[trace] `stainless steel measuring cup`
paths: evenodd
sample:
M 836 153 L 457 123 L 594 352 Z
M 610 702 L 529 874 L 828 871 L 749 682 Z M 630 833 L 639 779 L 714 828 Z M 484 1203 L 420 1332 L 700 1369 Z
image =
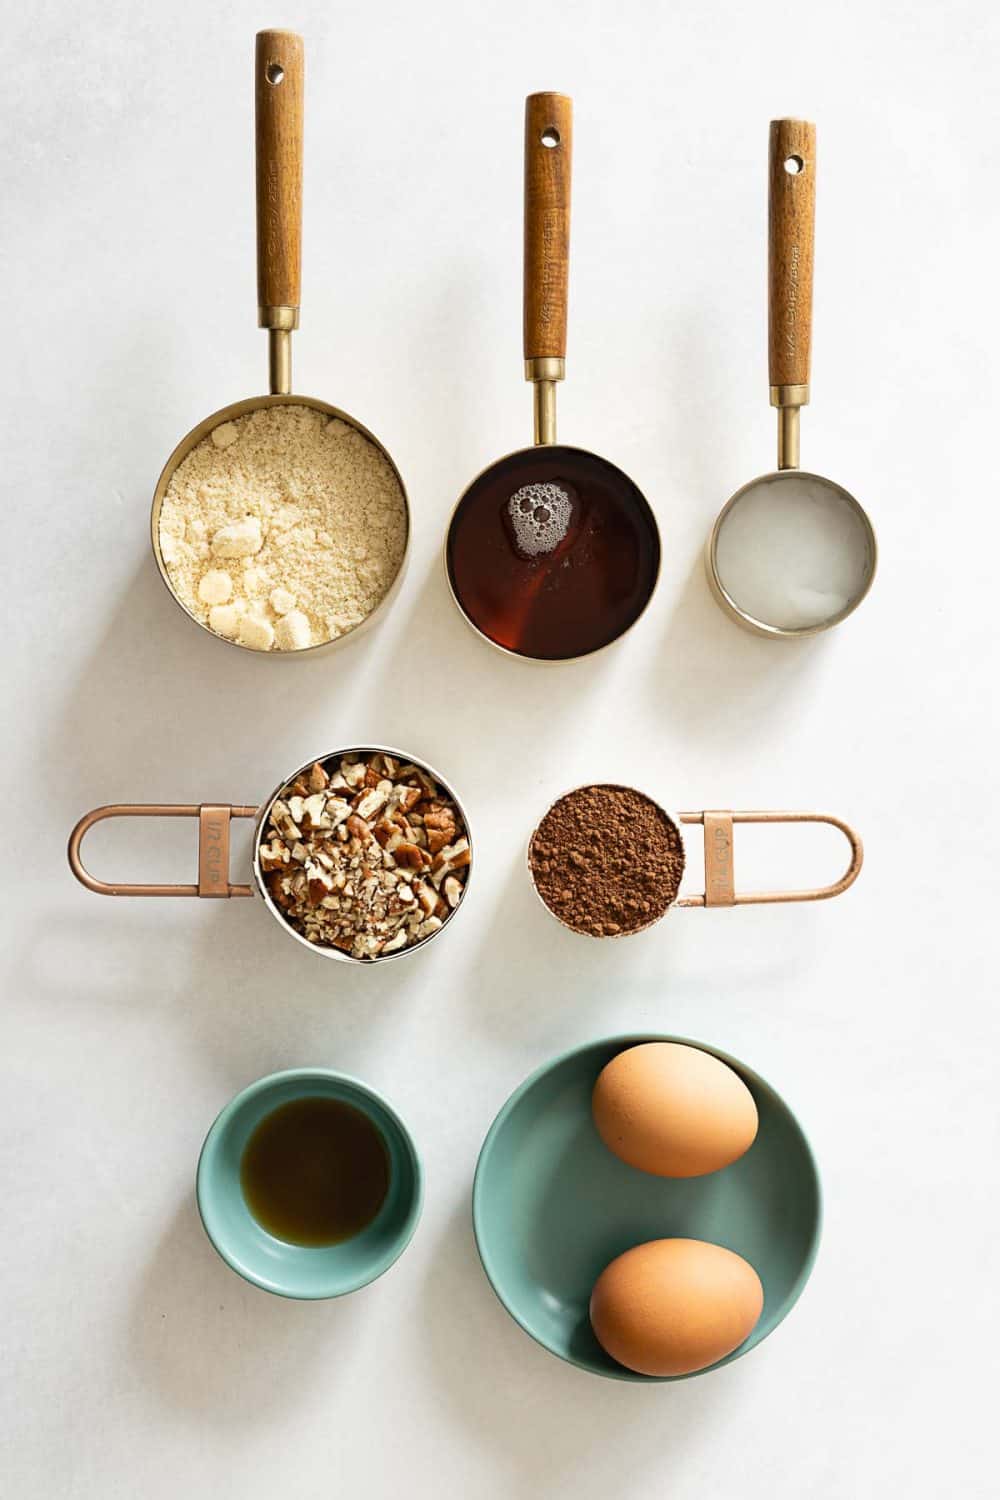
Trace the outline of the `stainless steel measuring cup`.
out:
M 681 862 L 678 892 L 665 908 L 647 922 L 601 937 L 628 937 L 651 928 L 673 908 L 710 908 L 825 900 L 841 894 L 855 882 L 863 864 L 863 846 L 860 837 L 846 822 L 832 815 L 799 811 L 745 811 L 711 810 L 670 813 L 646 792 L 635 792 L 658 811 L 676 831 Z M 830 885 L 798 890 L 744 892 L 736 889 L 734 866 L 734 828 L 740 824 L 794 824 L 820 823 L 831 826 L 842 832 L 850 848 L 850 860 L 844 874 Z M 703 827 L 704 892 L 680 896 L 679 887 L 686 865 L 686 849 L 680 830 L 689 824 Z M 552 803 L 533 830 L 527 845 L 527 868 L 533 890 L 546 911 L 563 926 L 582 935 L 597 936 L 573 926 L 549 906 L 538 887 L 532 865 L 532 846 L 546 816 L 563 798 L 587 787 L 580 787 L 564 794 Z M 615 783 L 592 783 L 588 785 L 634 791 Z
M 472 480 L 452 512 L 445 545 L 445 568 L 449 591 L 461 615 L 480 638 L 508 656 L 549 663 L 588 657 L 620 640 L 645 613 L 658 581 L 661 553 L 659 531 L 651 507 L 635 482 L 608 459 L 584 449 L 556 442 L 556 388 L 565 375 L 573 117 L 570 97 L 547 91 L 527 97 L 525 111 L 523 354 L 526 379 L 532 384 L 534 401 L 534 446 L 518 449 L 495 461 Z M 546 525 L 554 493 L 559 504 L 576 495 L 579 535 L 572 530 L 549 551 L 533 555 L 531 575 L 503 585 L 513 554 L 501 518 L 504 508 L 522 496 L 521 505 Z M 581 560 L 598 550 L 614 519 L 619 524 L 612 589 L 610 568 L 600 595 L 581 586 Z M 601 508 L 605 525 L 584 537 L 588 514 Z
M 771 121 L 769 147 L 769 351 L 770 399 L 778 414 L 778 469 L 744 484 L 729 500 L 715 522 L 706 547 L 706 568 L 710 587 L 719 604 L 734 620 L 759 635 L 782 638 L 810 637 L 843 621 L 856 609 L 870 589 L 878 560 L 875 532 L 865 510 L 853 495 L 832 480 L 800 469 L 800 409 L 810 401 L 810 379 L 816 155 L 814 124 L 790 118 Z M 775 486 L 789 518 L 806 517 L 806 508 L 819 504 L 827 507 L 831 530 L 836 527 L 839 539 L 830 545 L 848 547 L 857 558 L 856 575 L 842 604 L 825 616 L 817 605 L 818 618 L 792 625 L 764 617 L 747 606 L 720 561 L 725 529 L 752 515 L 770 486 Z M 740 533 L 741 552 L 754 546 L 753 522 Z M 775 562 L 774 578 L 781 587 L 781 565 Z
M 73 874 L 89 891 L 102 896 L 231 898 L 258 895 L 285 933 L 319 956 L 364 966 L 399 958 L 422 949 L 449 928 L 466 900 L 474 862 L 474 847 L 466 813 L 454 789 L 434 768 L 398 749 L 382 745 L 344 746 L 307 760 L 280 783 L 260 807 L 213 803 L 197 805 L 159 804 L 116 804 L 103 806 L 86 813 L 73 828 L 68 845 L 68 859 Z M 414 767 L 450 798 L 458 814 L 459 826 L 469 843 L 469 858 L 461 899 L 440 927 L 423 939 L 398 950 L 363 959 L 336 947 L 320 946 L 307 940 L 286 918 L 272 896 L 260 858 L 272 805 L 317 762 L 322 764 L 350 756 L 390 755 L 402 765 Z M 83 864 L 82 845 L 87 832 L 98 822 L 119 817 L 137 818 L 188 817 L 198 819 L 198 880 L 190 884 L 163 884 L 106 882 L 92 875 Z M 230 836 L 232 818 L 255 819 L 252 860 L 253 883 L 234 884 L 230 878 Z
M 289 31 L 267 30 L 257 33 L 255 61 L 256 176 L 258 325 L 268 330 L 269 394 L 242 400 L 214 412 L 192 429 L 171 453 L 156 485 L 151 510 L 151 542 L 159 573 L 172 598 L 188 618 L 213 638 L 261 657 L 301 657 L 338 648 L 373 623 L 388 606 L 402 582 L 409 551 L 410 511 L 405 486 L 391 455 L 370 430 L 345 411 L 317 398 L 291 394 L 291 335 L 299 325 L 300 299 L 304 53 L 303 38 Z M 295 650 L 259 651 L 216 633 L 187 609 L 174 590 L 161 549 L 159 520 L 164 497 L 179 465 L 214 429 L 256 411 L 275 406 L 302 406 L 348 424 L 380 452 L 398 481 L 405 517 L 404 551 L 395 577 L 376 608 L 354 627 L 331 640 Z

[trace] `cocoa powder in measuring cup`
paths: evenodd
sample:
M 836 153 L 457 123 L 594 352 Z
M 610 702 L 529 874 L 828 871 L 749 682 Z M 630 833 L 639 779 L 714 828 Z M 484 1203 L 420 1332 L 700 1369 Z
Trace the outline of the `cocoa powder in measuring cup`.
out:
M 609 784 L 596 784 L 572 790 L 553 804 L 535 831 L 529 845 L 529 867 L 538 893 L 553 915 L 576 932 L 599 937 L 634 933 L 661 918 L 677 896 L 684 868 L 684 849 L 679 827 L 653 800 L 631 788 Z

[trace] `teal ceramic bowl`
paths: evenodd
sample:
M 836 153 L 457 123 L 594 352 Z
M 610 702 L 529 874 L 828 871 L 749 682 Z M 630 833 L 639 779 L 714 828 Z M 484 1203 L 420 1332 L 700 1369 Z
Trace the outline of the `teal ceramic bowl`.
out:
M 686 1237 L 714 1242 L 741 1254 L 759 1273 L 765 1292 L 763 1314 L 749 1338 L 710 1370 L 746 1354 L 775 1329 L 794 1305 L 810 1274 L 820 1235 L 821 1199 L 817 1168 L 803 1131 L 779 1095 L 749 1067 L 713 1047 L 674 1036 L 639 1034 L 607 1038 L 570 1051 L 537 1070 L 509 1098 L 491 1127 L 480 1153 L 473 1194 L 474 1230 L 483 1267 L 501 1303 L 524 1330 L 547 1350 L 584 1371 L 629 1382 L 691 1377 L 647 1377 L 624 1368 L 603 1351 L 591 1329 L 588 1310 L 592 1286 L 607 1264 L 628 1248 L 655 1238 Z M 604 1146 L 591 1119 L 591 1092 L 602 1067 L 625 1048 L 648 1041 L 675 1041 L 702 1048 L 733 1068 L 752 1092 L 759 1114 L 759 1133 L 748 1153 L 722 1171 L 691 1180 L 657 1178 L 626 1165 Z
M 422 1203 L 422 1172 L 416 1150 L 407 1128 L 388 1104 L 368 1086 L 348 1076 L 322 1069 L 296 1069 L 265 1076 L 238 1094 L 217 1117 L 204 1142 L 197 1170 L 197 1203 L 206 1234 L 224 1261 L 248 1281 L 279 1296 L 308 1300 L 334 1298 L 358 1290 L 384 1273 L 404 1251 L 416 1228 Z M 390 1159 L 390 1189 L 377 1217 L 358 1235 L 342 1243 L 317 1248 L 296 1245 L 274 1237 L 251 1216 L 240 1186 L 240 1160 L 250 1135 L 265 1116 L 293 1099 L 325 1097 L 349 1103 L 367 1115 L 383 1137 Z

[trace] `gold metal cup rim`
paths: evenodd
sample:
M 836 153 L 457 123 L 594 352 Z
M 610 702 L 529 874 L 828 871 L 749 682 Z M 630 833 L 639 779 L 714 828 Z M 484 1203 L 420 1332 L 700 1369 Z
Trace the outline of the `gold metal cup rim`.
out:
M 475 636 L 504 657 L 547 668 L 563 666 L 572 663 L 592 660 L 615 647 L 630 633 L 645 615 L 657 591 L 662 571 L 663 545 L 658 521 L 644 491 L 620 466 L 603 456 L 576 445 L 561 443 L 553 444 L 532 444 L 513 450 L 484 466 L 466 486 L 452 508 L 446 528 L 441 556 L 448 592 L 458 612 Z M 491 471 L 524 454 L 550 452 L 557 449 L 596 459 L 614 469 L 639 494 L 649 514 L 657 544 L 656 570 L 646 600 L 631 623 L 608 641 L 590 651 L 573 656 L 547 658 L 513 650 L 496 642 L 479 627 L 462 605 L 454 585 L 448 561 L 448 546 L 455 519 L 468 494 Z
M 203 419 L 180 440 L 164 464 L 155 488 L 151 505 L 150 528 L 152 550 L 160 577 L 170 597 L 186 618 L 216 641 L 256 657 L 300 659 L 333 650 L 351 642 L 381 616 L 398 593 L 409 559 L 412 525 L 411 509 L 405 483 L 388 449 L 367 427 L 345 411 L 317 398 L 300 395 L 278 393 L 247 398 L 219 409 Z M 352 629 L 335 638 L 292 651 L 259 651 L 216 633 L 185 606 L 174 590 L 160 547 L 158 521 L 164 497 L 175 471 L 192 450 L 219 425 L 259 410 L 283 405 L 301 405 L 343 421 L 372 443 L 387 461 L 398 483 L 403 503 L 406 529 L 403 552 L 396 574 L 382 598 L 372 611 Z
M 257 814 L 253 832 L 252 870 L 256 888 L 266 907 L 284 932 L 304 946 L 310 953 L 366 969 L 409 956 L 424 949 L 450 928 L 466 902 L 475 863 L 475 845 L 465 808 L 448 780 L 426 761 L 394 746 L 364 743 L 334 748 L 310 757 L 280 782 L 262 804 Z M 291 925 L 271 898 L 259 860 L 263 832 L 270 809 L 285 787 L 314 764 L 350 754 L 367 755 L 377 753 L 387 754 L 416 766 L 427 774 L 453 801 L 462 821 L 469 844 L 470 858 L 462 898 L 442 927 L 417 943 L 405 947 L 395 952 L 361 960 L 339 949 L 320 946 L 310 942 Z
M 730 497 L 717 516 L 705 547 L 705 567 L 712 593 L 725 612 L 738 623 L 759 636 L 780 639 L 803 639 L 821 634 L 841 623 L 853 614 L 869 593 L 877 570 L 878 558 L 877 537 L 869 515 L 854 495 L 837 482 L 817 473 L 797 468 L 787 468 L 761 474 L 744 484 Z M 860 521 L 864 530 L 870 559 L 863 585 L 841 610 L 826 620 L 807 626 L 794 628 L 780 627 L 759 619 L 744 610 L 725 588 L 718 571 L 717 554 L 718 539 L 726 519 L 742 498 L 759 485 L 776 480 L 796 478 L 816 482 L 833 491 L 848 503 Z

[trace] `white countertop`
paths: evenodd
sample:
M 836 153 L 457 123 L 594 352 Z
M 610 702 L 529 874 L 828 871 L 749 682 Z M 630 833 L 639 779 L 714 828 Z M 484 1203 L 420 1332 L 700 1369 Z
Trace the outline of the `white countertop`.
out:
M 3 1489 L 20 1500 L 330 1495 L 817 1500 L 994 1493 L 996 1293 L 996 475 L 997 19 L 991 4 L 645 5 L 361 6 L 113 3 L 83 19 L 67 6 L 8 7 L 5 29 L 4 379 L 8 842 L 2 1071 Z M 704 1378 L 651 1389 L 590 1378 L 542 1352 L 507 1318 L 479 1270 L 468 1203 L 477 1150 L 495 1112 L 526 1072 L 569 1045 L 634 1027 L 671 1031 L 716 1043 L 764 1073 L 802 1118 L 823 1172 L 826 1224 L 815 1275 L 789 1320 L 751 1356 Z M 147 543 L 149 496 L 178 437 L 213 408 L 263 389 L 266 340 L 255 328 L 251 102 L 252 32 L 268 20 L 298 27 L 307 43 L 304 293 L 295 387 L 343 406 L 383 437 L 408 481 L 417 529 L 406 586 L 380 629 L 329 659 L 282 665 L 224 650 L 181 619 L 158 580 Z M 100 902 L 71 881 L 63 843 L 81 811 L 109 800 L 256 802 L 307 755 L 364 739 L 402 744 L 441 768 L 463 796 L 480 845 L 476 885 L 455 929 L 415 959 L 360 974 L 318 960 L 282 936 L 257 902 Z M 560 398 L 560 435 L 618 460 L 650 495 L 665 537 L 663 581 L 642 626 L 600 660 L 546 671 L 492 654 L 461 623 L 444 586 L 438 551 L 453 500 L 480 466 L 530 438 L 530 397 L 520 375 L 522 96 L 548 86 L 576 98 L 569 370 Z M 193 1174 L 204 1131 L 231 1094 L 266 1071 L 311 1062 L 361 1075 L 395 1102 L 424 1153 L 427 1204 L 414 1242 L 390 1274 L 361 1294 L 325 1305 L 287 1303 L 245 1285 L 214 1256 L 193 1207 Z M 722 618 L 704 583 L 699 552 L 716 511 L 736 485 L 773 464 L 763 305 L 767 120 L 796 111 L 819 122 L 814 401 L 803 417 L 803 461 L 858 493 L 879 529 L 882 571 L 861 613 L 832 636 L 790 647 L 753 639 Z M 803 807 L 841 814 L 864 835 L 867 865 L 852 892 L 827 904 L 677 914 L 645 936 L 601 947 L 557 929 L 531 897 L 522 864 L 526 834 L 550 797 L 588 777 L 632 781 L 675 807 Z M 194 827 L 181 822 L 144 841 L 140 827 L 92 837 L 99 874 L 191 879 Z M 742 881 L 833 877 L 841 846 L 793 832 L 736 849 Z

